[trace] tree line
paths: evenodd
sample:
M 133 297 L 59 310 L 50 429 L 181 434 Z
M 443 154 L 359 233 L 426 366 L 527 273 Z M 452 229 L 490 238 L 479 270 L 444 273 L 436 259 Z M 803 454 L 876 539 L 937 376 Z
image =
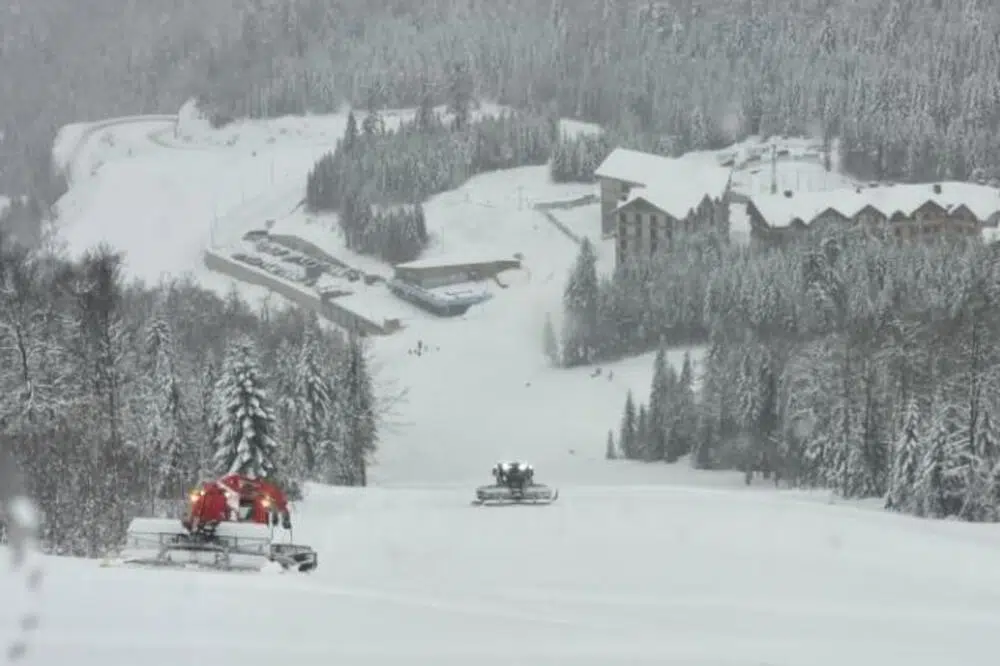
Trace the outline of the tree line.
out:
M 558 356 L 559 362 L 567 367 L 617 359 L 653 350 L 664 345 L 674 346 L 707 343 L 711 333 L 711 322 L 704 306 L 715 276 L 731 255 L 739 252 L 716 234 L 681 234 L 672 241 L 670 247 L 642 260 L 630 256 L 609 275 L 598 276 L 596 251 L 588 238 L 584 239 L 576 262 L 569 275 L 563 298 L 564 321 Z
M 455 188 L 477 173 L 520 166 L 544 164 L 548 160 L 555 127 L 550 120 L 526 114 L 504 112 L 497 116 L 473 117 L 470 99 L 457 83 L 445 118 L 438 114 L 426 96 L 412 120 L 402 122 L 397 129 L 388 129 L 379 109 L 372 106 L 359 124 L 353 111 L 349 114 L 345 134 L 333 151 L 321 157 L 307 177 L 306 204 L 312 212 L 336 212 L 348 248 L 396 263 L 416 259 L 429 240 L 422 203 L 429 196 Z
M 750 134 L 813 134 L 827 140 L 841 136 L 842 164 L 859 177 L 924 180 L 996 177 L 1000 168 L 998 144 L 1000 82 L 1000 14 L 991 3 L 930 0 L 838 2 L 819 0 L 631 4 L 596 0 L 429 2 L 405 6 L 395 2 L 360 3 L 355 0 L 224 0 L 211 4 L 179 0 L 172 5 L 170 22 L 161 22 L 158 9 L 122 0 L 111 0 L 98 11 L 69 0 L 41 0 L 0 11 L 0 37 L 5 45 L 0 74 L 4 104 L 0 112 L 0 190 L 49 202 L 62 190 L 47 158 L 54 133 L 63 123 L 146 112 L 174 112 L 193 94 L 205 98 L 220 116 L 230 118 L 339 110 L 346 101 L 356 108 L 415 107 L 428 95 L 439 105 L 453 96 L 456 79 L 479 96 L 521 109 L 594 121 L 645 148 L 668 154 L 700 147 L 717 147 Z
M 715 248 L 688 281 L 655 281 L 647 286 L 648 303 L 660 305 L 629 325 L 642 330 L 647 342 L 662 332 L 664 348 L 673 344 L 671 327 L 656 319 L 676 310 L 688 327 L 703 327 L 707 350 L 701 364 L 697 402 L 690 399 L 688 379 L 674 381 L 658 359 L 651 394 L 642 404 L 630 395 L 615 451 L 641 460 L 670 459 L 689 453 L 696 467 L 742 469 L 749 479 L 758 472 L 798 486 L 832 488 L 845 497 L 885 497 L 887 508 L 925 516 L 985 520 L 1000 519 L 1000 441 L 997 429 L 1000 364 L 1000 246 L 936 238 L 920 244 L 861 238 L 848 231 L 818 234 L 782 250 L 761 251 L 731 246 Z M 585 247 L 565 292 L 565 329 L 560 358 L 567 364 L 591 363 L 604 349 L 626 354 L 656 344 L 616 339 L 622 332 L 605 326 L 615 315 L 599 308 L 600 283 Z M 640 270 L 656 271 L 690 254 L 683 250 Z M 666 425 L 658 414 L 671 415 Z M 627 276 L 635 267 L 620 270 Z
M 195 483 L 233 470 L 272 477 L 293 491 L 305 480 L 354 485 L 366 483 L 366 469 L 377 444 L 380 413 L 365 350 L 358 340 L 329 333 L 313 316 L 292 308 L 254 310 L 233 291 L 225 300 L 185 279 L 150 287 L 122 279 L 123 256 L 101 247 L 73 261 L 52 253 L 32 252 L 6 241 L 0 245 L 0 434 L 25 474 L 28 490 L 43 512 L 42 543 L 55 553 L 94 556 L 120 545 L 130 517 L 161 511 L 170 500 L 181 500 Z

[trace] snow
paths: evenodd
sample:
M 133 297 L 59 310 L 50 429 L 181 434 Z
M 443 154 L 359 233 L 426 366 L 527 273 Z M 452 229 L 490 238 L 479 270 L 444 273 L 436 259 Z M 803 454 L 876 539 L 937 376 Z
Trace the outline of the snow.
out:
M 419 259 L 394 265 L 397 268 L 408 268 L 413 269 L 428 268 L 442 266 L 461 266 L 481 264 L 487 264 L 499 261 L 508 260 L 517 260 L 512 256 L 508 256 L 484 254 L 474 254 L 470 253 L 463 255 L 455 255 L 439 256 L 432 259 Z
M 563 136 L 567 138 L 575 138 L 581 136 L 596 136 L 602 134 L 603 130 L 599 125 L 575 119 L 564 118 L 560 120 L 560 131 Z
M 795 219 L 800 219 L 807 224 L 820 214 L 831 209 L 851 219 L 868 205 L 888 217 L 898 213 L 908 216 L 930 201 L 951 212 L 960 206 L 968 208 L 979 220 L 985 221 L 1000 212 L 1000 191 L 993 187 L 962 182 L 942 182 L 933 184 L 900 184 L 816 192 L 793 193 L 790 197 L 781 194 L 752 196 L 750 200 L 771 227 L 786 227 Z
M 627 390 L 645 400 L 652 375 L 652 353 L 595 368 L 552 369 L 541 351 L 546 314 L 559 330 L 560 295 L 579 246 L 532 206 L 594 193 L 594 185 L 551 185 L 542 166 L 482 175 L 424 204 L 432 244 L 422 261 L 523 256 L 522 268 L 503 272 L 500 285 L 484 282 L 494 297 L 455 319 L 433 317 L 392 296 L 383 286 L 351 283 L 353 294 L 336 300 L 352 308 L 397 309 L 405 327 L 397 334 L 371 338 L 372 363 L 385 420 L 369 489 L 307 488 L 307 498 L 293 507 L 296 539 L 317 549 L 320 569 L 308 575 L 229 575 L 98 567 L 93 561 L 38 557 L 47 572 L 40 629 L 31 639 L 28 657 L 37 663 L 126 664 L 140 657 L 147 666 L 219 661 L 253 664 L 510 664 L 699 664 L 703 666 L 795 666 L 993 664 L 1000 627 L 1000 571 L 994 566 L 1000 537 L 991 526 L 930 522 L 833 501 L 827 493 L 776 492 L 760 484 L 745 488 L 739 474 L 692 471 L 688 466 L 604 461 L 606 432 L 616 428 Z M 306 171 L 342 131 L 343 115 L 237 123 L 222 130 L 190 130 L 184 142 L 162 121 L 106 127 L 111 143 L 92 137 L 73 150 L 82 174 L 59 205 L 63 235 L 76 253 L 103 239 L 128 252 L 128 273 L 149 279 L 190 271 L 214 289 L 222 278 L 201 268 L 201 253 L 212 241 L 230 252 L 244 233 L 276 220 L 271 231 L 300 234 L 357 269 L 388 275 L 392 267 L 345 250 L 333 216 L 310 217 L 298 207 Z M 560 501 L 549 507 L 473 508 L 467 504 L 496 459 L 531 459 L 539 481 L 560 488 Z M 575 233 L 594 240 L 603 273 L 610 269 L 612 240 L 601 240 L 598 204 L 548 211 Z M 19 576 L 0 575 L 0 642 L 14 640 L 27 594 Z M 735 163 L 734 188 L 754 186 Z M 792 156 L 778 165 L 792 175 L 801 165 Z M 679 368 L 684 350 L 676 349 L 668 359 Z M 817 160 L 802 162 L 825 174 Z M 728 159 L 705 153 L 715 164 Z
M 384 285 L 360 286 L 356 283 L 351 283 L 351 294 L 338 297 L 332 301 L 338 305 L 348 310 L 356 313 L 375 323 L 381 324 L 388 320 L 399 320 L 404 323 L 415 319 L 422 319 L 426 316 L 420 310 L 391 294 Z
M 709 165 L 701 165 L 694 160 L 683 158 L 669 161 L 670 166 L 658 169 L 655 173 L 655 180 L 649 177 L 643 186 L 632 189 L 624 202 L 615 209 L 620 210 L 640 199 L 657 209 L 668 213 L 676 219 L 684 219 L 701 204 L 706 196 L 714 200 L 723 198 L 731 181 L 731 169 Z
M 45 557 L 45 589 L 38 633 L 29 642 L 28 663 L 128 664 L 139 658 L 148 666 L 198 662 L 316 666 L 333 663 L 447 666 L 540 663 L 555 665 L 686 664 L 718 666 L 878 664 L 882 666 L 993 665 L 1000 619 L 995 603 L 1000 587 L 995 557 L 1000 537 L 979 525 L 941 524 L 737 487 L 733 476 L 706 488 L 698 475 L 674 467 L 672 485 L 562 486 L 560 501 L 548 507 L 470 508 L 471 488 L 346 490 L 312 487 L 296 513 L 296 538 L 317 548 L 321 566 L 310 575 L 254 575 L 102 568 L 93 562 Z M 0 626 L 12 634 L 26 596 L 13 574 L 0 577 L 4 600 Z
M 596 177 L 624 181 L 638 185 L 645 185 L 654 180 L 666 179 L 677 174 L 681 160 L 623 148 L 615 148 L 594 172 Z M 685 167 L 688 162 L 684 161 Z

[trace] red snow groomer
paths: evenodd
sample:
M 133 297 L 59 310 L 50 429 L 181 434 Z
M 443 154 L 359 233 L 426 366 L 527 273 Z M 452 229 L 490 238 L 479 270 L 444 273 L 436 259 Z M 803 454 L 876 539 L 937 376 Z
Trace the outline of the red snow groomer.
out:
M 170 519 L 134 518 L 129 527 L 123 560 L 125 564 L 165 566 L 192 566 L 228 570 L 260 570 L 269 562 L 277 563 L 285 570 L 310 571 L 318 565 L 317 553 L 311 547 L 292 543 L 292 525 L 286 496 L 281 489 L 269 481 L 236 474 L 231 474 L 216 480 L 204 483 L 190 493 L 186 512 L 180 522 Z M 279 528 L 288 534 L 288 542 L 281 543 L 274 536 Z

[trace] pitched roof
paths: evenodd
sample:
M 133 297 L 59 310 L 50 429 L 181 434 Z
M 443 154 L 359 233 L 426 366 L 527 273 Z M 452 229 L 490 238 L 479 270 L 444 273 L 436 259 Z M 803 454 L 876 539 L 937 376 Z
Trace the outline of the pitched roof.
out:
M 594 172 L 595 176 L 601 178 L 609 178 L 639 184 L 647 184 L 647 180 L 662 170 L 671 170 L 676 160 L 672 158 L 623 148 L 615 148 Z
M 729 183 L 729 171 L 719 169 L 724 173 L 701 173 L 695 168 L 686 179 L 669 180 L 646 187 L 637 187 L 631 191 L 628 197 L 615 210 L 616 212 L 628 206 L 636 201 L 641 200 L 679 220 L 683 219 L 701 204 L 706 196 L 718 200 L 724 195 Z
M 684 218 L 690 211 L 698 206 L 706 195 L 714 199 L 721 198 L 729 187 L 732 170 L 718 165 L 716 161 L 692 155 L 673 158 L 619 148 L 610 154 L 595 172 L 598 177 L 611 178 L 637 184 L 626 199 L 615 210 L 619 210 L 640 199 L 678 219 Z
M 828 209 L 832 209 L 851 219 L 864 208 L 870 206 L 887 217 L 897 214 L 909 216 L 929 202 L 937 205 L 950 213 L 961 207 L 966 208 L 983 223 L 1000 211 L 1000 190 L 990 187 L 971 183 L 957 182 L 944 182 L 935 184 L 910 184 L 851 189 L 842 189 L 820 192 L 801 192 L 786 196 L 782 194 L 752 195 L 750 201 L 767 223 L 772 227 L 787 227 L 795 218 L 810 222 Z

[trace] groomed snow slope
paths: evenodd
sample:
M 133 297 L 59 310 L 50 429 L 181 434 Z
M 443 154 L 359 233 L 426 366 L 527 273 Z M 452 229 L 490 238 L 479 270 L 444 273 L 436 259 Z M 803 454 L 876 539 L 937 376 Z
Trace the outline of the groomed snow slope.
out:
M 388 415 L 372 480 L 382 486 L 357 491 L 315 488 L 296 511 L 296 537 L 319 550 L 321 567 L 311 576 L 233 575 L 104 569 L 91 562 L 49 558 L 41 627 L 32 644 L 32 663 L 50 664 L 175 666 L 179 663 L 329 664 L 678 664 L 706 666 L 993 664 L 1000 645 L 1000 570 L 995 565 L 1000 539 L 992 527 L 930 522 L 856 508 L 828 506 L 809 496 L 745 487 L 731 474 L 696 473 L 681 465 L 610 463 L 603 459 L 605 430 L 615 427 L 627 389 L 647 395 L 652 355 L 594 369 L 552 370 L 540 351 L 545 313 L 557 314 L 561 290 L 578 247 L 529 206 L 536 201 L 577 197 L 580 189 L 545 184 L 541 167 L 482 176 L 427 203 L 428 226 L 437 239 L 427 256 L 523 252 L 526 269 L 505 273 L 492 301 L 453 321 L 412 314 L 404 332 L 373 342 L 374 365 L 383 396 L 408 388 L 409 394 Z M 342 116 L 242 126 L 199 141 L 173 138 L 163 121 L 114 127 L 74 152 L 74 187 L 60 205 L 67 239 L 75 251 L 105 239 L 129 252 L 132 274 L 150 279 L 191 269 L 204 281 L 198 251 L 221 234 L 227 240 L 296 205 L 305 171 L 342 130 Z M 537 465 L 539 480 L 561 487 L 562 499 L 551 507 L 469 508 L 474 486 L 487 480 L 494 459 L 522 455 Z M 15 629 L 23 599 L 18 579 L 0 575 L 0 641 Z M 598 238 L 596 206 L 553 213 L 576 233 Z M 606 270 L 610 247 L 606 241 L 598 249 Z
M 322 567 L 310 575 L 227 574 L 98 568 L 95 562 L 49 558 L 41 628 L 30 646 L 32 664 L 177 666 L 186 663 L 292 664 L 302 666 L 409 664 L 413 666 L 676 664 L 708 666 L 993 665 L 1000 642 L 1000 572 L 994 564 L 1000 541 L 994 530 L 968 525 L 934 523 L 752 490 L 681 486 L 565 487 L 559 503 L 546 507 L 470 508 L 470 489 L 348 491 L 314 488 L 299 512 L 297 536 L 318 548 Z M 1 577 L 0 628 L 9 632 L 15 625 L 19 597 L 10 576 Z

